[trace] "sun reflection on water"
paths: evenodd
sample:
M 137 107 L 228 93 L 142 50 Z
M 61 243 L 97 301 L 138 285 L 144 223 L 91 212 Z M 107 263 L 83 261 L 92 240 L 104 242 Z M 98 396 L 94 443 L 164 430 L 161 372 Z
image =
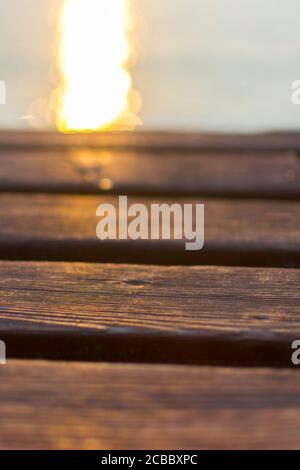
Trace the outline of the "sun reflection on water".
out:
M 129 67 L 133 54 L 132 45 L 129 39 L 129 33 L 131 22 L 131 18 L 128 0 L 64 0 L 60 21 L 58 66 L 60 79 L 60 84 L 54 95 L 53 101 L 56 118 L 56 126 L 61 132 L 76 131 L 89 131 L 123 129 L 133 129 L 139 122 L 137 115 L 140 103 L 139 96 L 133 88 Z

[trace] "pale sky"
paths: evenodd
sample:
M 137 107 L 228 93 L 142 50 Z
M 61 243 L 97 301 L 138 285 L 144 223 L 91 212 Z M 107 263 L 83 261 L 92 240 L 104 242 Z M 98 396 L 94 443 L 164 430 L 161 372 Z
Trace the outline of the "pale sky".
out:
M 300 4 L 298 0 L 131 0 L 137 19 L 135 38 L 140 55 L 132 72 L 134 84 L 141 94 L 143 101 L 141 116 L 146 127 L 171 129 L 176 128 L 224 130 L 246 130 L 293 127 L 300 127 L 300 108 L 290 103 L 290 82 L 300 78 Z M 0 0 L 0 80 L 5 80 L 7 87 L 7 106 L 0 106 L 0 127 L 27 126 L 26 121 L 19 119 L 33 110 L 32 104 L 45 101 L 55 86 L 56 75 L 53 71 L 55 44 L 55 32 L 61 0 Z

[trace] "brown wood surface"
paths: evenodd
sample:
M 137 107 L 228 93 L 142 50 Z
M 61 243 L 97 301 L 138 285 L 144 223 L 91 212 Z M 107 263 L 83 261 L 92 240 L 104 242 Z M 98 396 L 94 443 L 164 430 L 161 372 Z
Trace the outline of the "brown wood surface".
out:
M 0 150 L 0 191 L 32 192 L 83 193 L 99 193 L 109 191 L 118 194 L 195 195 L 234 197 L 254 197 L 291 199 L 300 197 L 300 159 L 296 153 L 290 152 L 203 152 L 191 153 L 176 151 L 163 152 L 159 151 L 154 152 L 119 150 L 99 150 L 77 149 L 61 151 L 39 150 Z
M 205 248 L 200 251 L 185 251 L 184 242 L 176 240 L 170 241 L 166 240 L 158 241 L 146 240 L 128 241 L 110 240 L 100 241 L 96 236 L 96 225 L 100 219 L 96 217 L 96 209 L 99 204 L 107 202 L 118 205 L 118 198 L 111 196 L 39 195 L 18 194 L 0 194 L 0 258 L 5 259 L 101 261 L 160 264 L 223 264 L 228 265 L 296 267 L 300 265 L 300 203 L 293 201 L 275 201 L 200 199 L 175 198 L 171 199 L 156 199 L 136 197 L 129 199 L 129 203 L 142 202 L 148 205 L 153 202 L 205 203 Z
M 66 148 L 71 146 L 97 148 L 116 148 L 139 149 L 180 149 L 185 151 L 204 150 L 292 150 L 300 151 L 300 132 L 275 132 L 252 134 L 233 134 L 185 132 L 154 132 L 150 131 L 122 132 L 78 133 L 62 134 L 57 132 L 47 131 L 12 131 L 0 131 L 0 146 L 3 148 L 19 148 L 23 149 L 24 147 L 39 148 L 51 147 L 57 149 Z
M 0 369 L 1 384 L 0 395 L 1 428 L 0 437 L 0 448 L 5 449 L 135 449 L 300 449 L 300 376 L 297 371 L 255 370 L 162 366 L 125 365 L 29 362 L 12 361 Z
M 252 135 L 227 135 L 155 132 L 84 134 L 63 135 L 53 132 L 2 132 L 0 138 L 0 339 L 6 341 L 8 364 L 0 367 L 0 449 L 165 449 L 300 448 L 300 377 L 297 370 L 280 370 L 291 366 L 291 343 L 300 337 L 300 270 L 291 268 L 300 266 L 300 189 L 299 170 L 300 133 L 275 133 Z M 130 202 L 205 203 L 205 250 L 186 253 L 183 243 L 176 241 L 99 242 L 96 237 L 96 207 L 103 202 L 116 202 L 116 194 L 132 195 Z M 37 358 L 63 362 L 35 362 Z
M 208 267 L 170 267 L 69 263 L 0 262 L 0 338 L 7 342 L 8 355 L 12 357 L 122 361 L 240 365 L 262 366 L 267 365 L 291 366 L 291 342 L 300 337 L 300 270 Z

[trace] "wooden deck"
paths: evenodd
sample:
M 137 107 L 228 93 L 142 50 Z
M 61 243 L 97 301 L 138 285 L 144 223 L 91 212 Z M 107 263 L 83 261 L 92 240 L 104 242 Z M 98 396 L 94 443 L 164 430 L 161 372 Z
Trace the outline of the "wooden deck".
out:
M 291 343 L 300 336 L 300 134 L 286 133 L 238 136 L 158 133 L 126 133 L 91 135 L 63 135 L 48 133 L 1 132 L 0 137 L 0 338 L 7 344 L 8 364 L 0 367 L 0 412 L 1 416 L 0 449 L 203 449 L 300 448 L 300 375 L 291 362 Z M 129 195 L 130 202 L 199 202 L 205 204 L 205 248 L 197 253 L 184 251 L 184 241 L 99 241 L 96 237 L 96 207 L 103 202 L 116 202 L 119 194 Z

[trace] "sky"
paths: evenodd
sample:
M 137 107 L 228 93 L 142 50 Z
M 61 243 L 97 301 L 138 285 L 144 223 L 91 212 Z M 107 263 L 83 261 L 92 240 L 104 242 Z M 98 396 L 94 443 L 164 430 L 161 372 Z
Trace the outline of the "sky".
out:
M 300 2 L 296 0 L 129 0 L 135 17 L 135 28 L 132 34 L 137 50 L 137 59 L 131 70 L 134 86 L 139 92 L 143 102 L 140 115 L 145 128 L 233 131 L 245 131 L 300 127 L 300 107 L 291 104 L 291 83 L 300 78 Z M 55 69 L 56 29 L 62 0 L 0 0 L 0 79 L 5 81 L 7 88 L 7 104 L 0 107 L 0 127 L 28 127 L 28 115 L 36 116 L 35 125 L 43 127 L 50 124 L 39 109 L 46 107 L 51 91 L 58 85 Z

